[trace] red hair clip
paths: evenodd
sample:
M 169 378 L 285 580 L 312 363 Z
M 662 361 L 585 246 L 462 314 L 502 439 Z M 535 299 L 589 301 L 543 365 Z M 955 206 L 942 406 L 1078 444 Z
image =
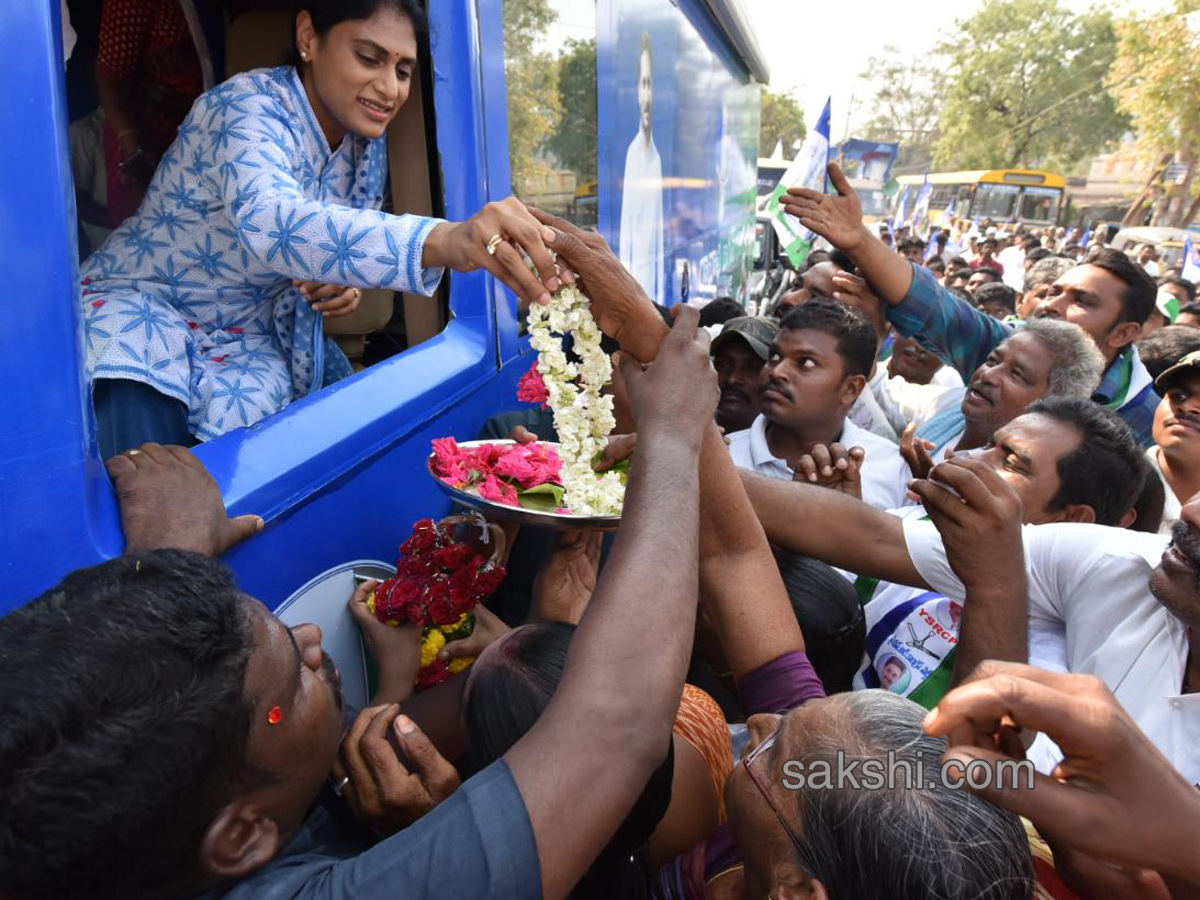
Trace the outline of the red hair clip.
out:
M 283 718 L 283 713 L 280 706 L 274 706 L 269 711 L 267 715 L 267 723 L 270 725 L 275 725 L 280 724 Z

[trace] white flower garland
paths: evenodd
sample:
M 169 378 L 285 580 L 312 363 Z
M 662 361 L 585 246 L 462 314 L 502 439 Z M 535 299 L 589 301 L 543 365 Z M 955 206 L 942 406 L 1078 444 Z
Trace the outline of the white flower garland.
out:
M 538 368 L 547 389 L 556 429 L 558 433 L 565 507 L 580 515 L 619 515 L 623 506 L 624 484 L 617 472 L 595 473 L 591 462 L 607 445 L 607 439 L 615 424 L 612 397 L 601 394 L 601 388 L 611 380 L 612 370 L 611 361 L 601 348 L 601 334 L 590 312 L 588 299 L 573 285 L 564 285 L 553 296 L 549 304 L 531 304 L 528 318 L 531 344 L 538 353 Z M 580 363 L 569 362 L 563 350 L 561 336 L 569 333 L 573 339 L 573 351 Z

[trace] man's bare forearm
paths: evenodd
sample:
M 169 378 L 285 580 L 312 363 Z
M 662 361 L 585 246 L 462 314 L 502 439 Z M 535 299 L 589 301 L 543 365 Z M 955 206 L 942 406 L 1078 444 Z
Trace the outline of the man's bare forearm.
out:
M 908 553 L 901 519 L 839 492 L 801 483 L 763 477 L 752 472 L 739 469 L 743 485 L 770 543 L 785 550 L 810 556 L 843 569 L 896 583 L 928 587 L 917 571 Z
M 1028 661 L 1028 626 L 1029 604 L 1023 560 L 1013 571 L 1014 577 L 1006 584 L 983 587 L 966 587 L 960 631 L 950 685 L 954 687 L 962 683 L 980 663 L 987 659 L 1024 663 Z
M 858 269 L 861 276 L 868 281 L 876 294 L 890 305 L 897 305 L 906 297 L 911 288 L 913 276 L 912 267 L 908 260 L 890 249 L 864 226 L 858 244 L 848 252 Z
M 714 628 L 735 680 L 788 652 L 804 649 L 803 637 L 767 539 L 715 424 L 706 434 L 700 469 L 700 590 L 709 622 Z
M 691 623 L 696 609 L 699 520 L 698 459 L 696 448 L 672 435 L 650 435 L 640 439 L 632 467 L 621 528 L 573 643 L 570 672 L 559 688 L 559 695 L 568 689 L 585 694 L 599 693 L 647 712 L 654 709 L 669 728 L 679 697 L 651 697 L 645 675 L 650 674 L 660 681 L 681 680 L 690 653 Z M 647 672 L 646 655 L 658 657 L 660 663 Z M 593 666 L 599 671 L 587 674 L 582 668 Z
M 662 343 L 670 332 L 658 311 L 646 297 L 646 302 L 638 307 L 638 318 L 623 328 L 619 340 L 622 350 L 629 353 L 641 363 L 648 364 L 654 360 Z
M 571 644 L 565 673 L 552 701 L 535 727 L 505 756 L 523 796 L 539 842 L 545 897 L 564 897 L 625 816 L 651 773 L 665 757 L 690 655 L 697 600 L 698 514 L 698 456 L 695 439 L 652 430 L 641 436 L 631 470 L 621 528 L 592 599 Z M 588 796 L 588 815 L 579 815 L 579 797 Z

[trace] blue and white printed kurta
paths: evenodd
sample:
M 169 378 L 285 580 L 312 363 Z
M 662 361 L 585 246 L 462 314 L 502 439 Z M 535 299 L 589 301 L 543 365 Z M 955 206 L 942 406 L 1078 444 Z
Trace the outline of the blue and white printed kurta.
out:
M 387 167 L 385 142 L 350 135 L 332 152 L 319 127 L 295 68 L 279 67 L 242 73 L 200 96 L 161 161 L 138 213 L 124 222 L 82 266 L 85 331 L 90 376 L 137 380 L 187 404 L 191 433 L 206 440 L 279 411 L 292 400 L 350 373 L 349 363 L 333 341 L 324 336 L 322 318 L 290 283 L 292 278 L 365 288 L 380 287 L 431 295 L 443 270 L 420 267 L 425 240 L 440 219 L 380 213 Z

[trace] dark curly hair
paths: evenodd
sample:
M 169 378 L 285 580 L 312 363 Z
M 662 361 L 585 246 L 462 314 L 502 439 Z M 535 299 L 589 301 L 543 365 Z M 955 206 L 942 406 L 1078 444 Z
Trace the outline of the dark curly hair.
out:
M 838 339 L 838 353 L 842 357 L 845 375 L 861 374 L 868 377 L 874 364 L 878 343 L 878 338 L 874 328 L 860 312 L 831 298 L 817 297 L 792 309 L 781 321 L 781 329 L 810 330 L 827 334 Z
M 0 621 L 0 821 L 0 896 L 18 898 L 160 898 L 185 894 L 196 883 L 198 847 L 213 817 L 236 793 L 265 779 L 246 762 L 252 712 L 243 692 L 253 627 L 231 572 L 220 562 L 194 553 L 166 550 L 129 555 L 71 573 L 58 585 Z

